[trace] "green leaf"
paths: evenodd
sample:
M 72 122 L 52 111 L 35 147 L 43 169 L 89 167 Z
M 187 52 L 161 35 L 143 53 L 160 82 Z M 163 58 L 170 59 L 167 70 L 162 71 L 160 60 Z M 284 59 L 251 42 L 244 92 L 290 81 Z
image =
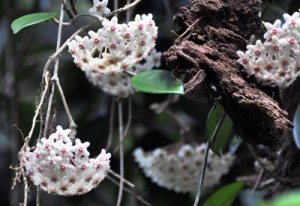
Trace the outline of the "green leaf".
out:
M 293 130 L 295 143 L 298 149 L 300 149 L 300 103 L 297 107 L 294 117 L 293 121 L 294 125 L 294 126 Z
M 234 201 L 241 189 L 244 187 L 245 183 L 243 182 L 236 182 L 229 184 L 218 190 L 207 199 L 203 206 L 231 206 L 233 201 Z
M 13 21 L 11 25 L 14 35 L 15 34 L 24 28 L 29 26 L 43 22 L 53 18 L 53 17 L 57 15 L 58 14 L 54 12 L 50 13 L 44 12 L 40 12 L 42 13 L 35 13 L 26 15 L 18 18 Z
M 216 135 L 215 141 L 213 143 L 211 147 L 212 150 L 215 154 L 220 155 L 223 153 L 225 153 L 233 137 L 233 125 L 232 121 L 228 115 L 227 114 L 225 118 L 221 124 L 219 129 Z M 206 124 L 206 135 L 207 139 L 210 139 L 216 128 L 218 123 L 222 117 L 225 112 L 221 104 L 220 103 L 216 103 L 212 108 L 208 116 L 208 118 Z
M 131 78 L 131 83 L 134 88 L 142 92 L 149 93 L 160 94 L 167 93 L 183 94 L 184 92 L 183 85 L 181 81 L 177 79 L 172 76 L 171 72 L 163 70 L 147 70 L 142 72 L 141 72 Z
M 300 204 L 300 190 L 296 190 L 298 191 L 293 191 L 282 195 L 270 201 L 266 202 L 261 202 L 259 206 L 299 206 Z

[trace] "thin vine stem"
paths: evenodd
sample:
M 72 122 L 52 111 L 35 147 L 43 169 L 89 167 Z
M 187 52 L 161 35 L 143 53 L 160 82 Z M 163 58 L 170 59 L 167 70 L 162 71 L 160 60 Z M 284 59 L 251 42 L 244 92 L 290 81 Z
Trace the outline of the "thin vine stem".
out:
M 122 145 L 129 131 L 131 125 L 132 119 L 132 101 L 130 97 L 128 97 L 128 117 L 123 136 L 123 138 L 122 142 L 118 144 L 112 153 L 114 154 L 115 153 L 119 150 L 121 143 Z
M 45 121 L 45 125 L 44 132 L 43 136 L 46 137 L 47 135 L 49 125 L 49 121 L 51 113 L 52 108 L 52 104 L 54 96 L 55 88 L 54 84 L 52 84 L 48 103 L 46 116 Z M 61 43 L 62 29 L 63 25 L 64 11 L 64 4 L 61 5 L 59 24 L 56 47 L 56 51 L 59 50 Z M 58 74 L 59 63 L 59 59 L 57 56 L 55 59 L 55 63 L 53 76 L 57 76 Z
M 221 117 L 217 124 L 213 133 L 210 139 L 208 140 L 207 145 L 205 152 L 205 157 L 204 162 L 202 167 L 202 171 L 200 176 L 199 185 L 196 197 L 193 206 L 197 206 L 201 197 L 202 191 L 203 186 L 204 182 L 206 167 L 208 159 L 208 156 L 209 150 L 211 146 L 214 142 L 218 132 L 221 127 L 222 124 L 224 120 L 227 115 L 225 112 L 224 112 Z
M 119 206 L 121 205 L 122 198 L 123 194 L 124 180 L 123 182 L 124 176 L 124 158 L 123 143 L 122 145 L 123 139 L 123 133 L 124 135 L 123 126 L 123 116 L 122 101 L 119 101 L 118 104 L 118 110 L 119 128 L 119 137 L 120 147 L 119 151 L 120 165 L 120 174 L 119 189 L 117 203 L 116 205 Z
M 115 97 L 112 97 L 111 102 L 110 114 L 109 123 L 109 132 L 107 144 L 105 149 L 107 150 L 105 151 L 108 151 L 111 145 L 114 132 L 114 128 L 115 106 L 116 101 Z

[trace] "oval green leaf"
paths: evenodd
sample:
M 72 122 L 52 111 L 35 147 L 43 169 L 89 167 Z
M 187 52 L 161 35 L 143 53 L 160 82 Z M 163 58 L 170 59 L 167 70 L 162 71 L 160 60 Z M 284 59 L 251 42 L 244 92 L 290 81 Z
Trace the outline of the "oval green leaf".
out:
M 134 88 L 142 92 L 148 93 L 161 94 L 184 94 L 184 90 L 182 82 L 172 76 L 171 72 L 163 70 L 148 70 L 141 72 L 131 78 L 131 83 Z
M 242 188 L 244 187 L 245 183 L 243 182 L 235 182 L 225 186 L 218 190 L 207 199 L 203 206 L 231 206 L 233 202 Z
M 48 20 L 53 18 L 53 17 L 57 15 L 57 13 L 53 12 L 50 13 L 46 12 L 42 12 L 38 13 L 34 13 L 23 16 L 16 19 L 12 22 L 11 27 L 13 31 L 14 35 L 15 34 L 21 30 L 26 27 L 40 23 Z
M 260 204 L 259 206 L 299 206 L 300 204 L 300 192 L 299 190 L 297 191 L 293 191 L 282 195 L 270 201 L 266 202 L 265 201 Z
M 233 137 L 233 123 L 229 116 L 227 114 L 226 116 L 222 123 L 221 124 L 219 129 L 216 135 L 215 140 L 211 146 L 212 151 L 216 154 L 219 155 L 224 154 L 228 148 L 229 145 Z M 207 139 L 210 139 L 216 128 L 220 120 L 225 112 L 221 104 L 217 102 L 212 108 L 210 112 L 209 113 L 208 118 L 206 124 L 206 135 Z
M 300 103 L 297 107 L 294 117 L 293 122 L 294 126 L 293 131 L 295 143 L 298 149 L 300 149 Z

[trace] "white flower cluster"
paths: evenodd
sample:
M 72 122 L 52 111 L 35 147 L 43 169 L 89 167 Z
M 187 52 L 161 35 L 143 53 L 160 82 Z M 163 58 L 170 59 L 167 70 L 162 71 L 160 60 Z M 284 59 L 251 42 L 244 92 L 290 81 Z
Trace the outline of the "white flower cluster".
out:
M 102 21 L 103 27 L 96 32 L 92 31 L 88 32 L 89 36 L 81 37 L 77 35 L 74 40 L 68 42 L 69 51 L 73 56 L 75 64 L 84 71 L 100 72 L 105 74 L 110 73 L 115 73 L 130 69 L 148 55 L 150 51 L 154 48 L 157 36 L 157 28 L 152 18 L 152 14 L 144 15 L 136 15 L 135 20 L 130 22 L 127 24 L 118 24 L 118 17 L 114 17 L 110 20 L 106 19 Z
M 150 177 L 152 181 L 156 183 L 160 186 L 178 192 L 189 192 L 197 190 L 202 166 L 204 162 L 205 151 L 208 144 L 202 144 L 198 146 L 193 146 L 189 144 L 185 144 L 175 151 L 173 149 L 170 151 L 162 148 L 158 148 L 150 152 L 144 152 L 141 148 L 135 149 L 134 154 L 135 160 L 143 170 L 146 176 Z M 227 173 L 233 164 L 235 158 L 230 152 L 220 157 L 216 155 L 211 151 L 209 151 L 204 184 L 203 186 L 204 190 L 218 184 L 221 176 Z
M 100 15 L 101 16 L 106 15 L 110 13 L 110 9 L 108 7 L 107 9 L 108 0 L 103 0 L 101 1 L 97 0 L 93 0 L 93 7 L 89 9 L 89 13 L 92 14 Z
M 88 142 L 82 143 L 79 139 L 75 138 L 75 145 L 69 137 L 70 129 L 63 130 L 61 126 L 58 126 L 56 132 L 50 135 L 48 139 L 42 138 L 40 142 L 37 143 L 36 148 L 32 151 L 28 148 L 24 151 L 20 153 L 21 160 L 26 170 L 26 174 L 30 177 L 34 185 L 39 185 L 43 190 L 53 194 L 64 195 L 64 196 L 79 195 L 86 193 L 97 186 L 104 179 L 110 168 L 109 164 L 111 155 L 110 153 L 106 153 L 103 148 L 101 152 L 96 158 L 89 158 L 89 152 L 86 150 L 90 143 Z
M 91 83 L 100 89 L 101 89 L 106 93 L 110 95 L 126 98 L 133 93 L 134 93 L 135 90 L 131 87 L 130 78 L 127 74 L 121 72 L 108 74 L 96 73 L 89 70 L 85 71 L 86 76 Z M 159 67 L 161 62 L 161 52 L 157 52 L 154 48 L 150 53 L 145 59 L 145 63 L 139 63 L 135 65 L 135 72 L 137 73 L 146 70 L 150 70 L 154 68 L 155 67 Z
M 295 12 L 292 16 L 285 14 L 283 16 L 285 23 L 281 26 L 281 20 L 276 20 L 274 24 L 264 23 L 264 25 L 267 31 L 264 35 L 265 43 L 258 39 L 255 45 L 247 45 L 247 52 L 238 51 L 237 53 L 239 57 L 238 62 L 244 66 L 248 74 L 256 77 L 258 81 L 265 85 L 273 87 L 277 86 L 282 89 L 288 87 L 300 74 L 300 45 L 299 47 L 300 39 L 300 16 L 299 12 Z

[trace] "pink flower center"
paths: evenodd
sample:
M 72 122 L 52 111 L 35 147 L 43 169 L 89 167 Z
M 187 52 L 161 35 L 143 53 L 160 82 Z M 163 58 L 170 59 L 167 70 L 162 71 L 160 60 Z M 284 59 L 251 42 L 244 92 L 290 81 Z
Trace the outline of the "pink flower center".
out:
M 113 31 L 117 30 L 116 29 L 116 27 L 115 26 L 111 26 L 110 30 Z
M 293 27 L 296 23 L 297 22 L 293 19 L 292 21 L 291 19 L 291 25 L 293 25 Z
M 128 33 L 127 32 L 124 36 L 126 37 L 124 38 L 130 38 L 130 34 Z
M 82 49 L 84 49 L 84 45 L 83 44 L 79 44 L 79 48 Z
M 114 43 L 112 43 L 110 47 L 112 48 L 116 48 L 116 44 Z
M 248 63 L 248 59 L 244 58 L 242 60 L 243 64 L 244 64 Z
M 139 30 L 143 29 L 143 24 L 139 24 L 138 27 L 138 29 L 141 29 Z
M 61 165 L 60 169 L 61 167 L 61 170 L 65 170 L 66 168 L 66 166 L 65 165 Z
M 274 45 L 273 48 L 275 50 L 279 50 L 279 46 L 278 45 Z
M 260 72 L 260 68 L 259 67 L 255 67 L 254 70 L 256 73 Z

